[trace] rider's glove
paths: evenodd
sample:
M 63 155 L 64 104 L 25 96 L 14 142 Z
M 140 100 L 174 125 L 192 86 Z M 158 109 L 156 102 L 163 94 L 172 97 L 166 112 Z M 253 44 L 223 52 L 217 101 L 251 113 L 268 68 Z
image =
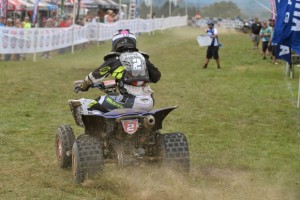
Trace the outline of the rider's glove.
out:
M 82 86 L 79 86 L 74 88 L 74 92 L 77 93 L 80 91 L 81 92 L 88 91 L 83 89 L 83 88 L 80 87 Z
M 87 76 L 84 81 L 79 85 L 74 88 L 74 92 L 77 93 L 80 91 L 83 92 L 88 91 L 88 90 L 92 83 Z

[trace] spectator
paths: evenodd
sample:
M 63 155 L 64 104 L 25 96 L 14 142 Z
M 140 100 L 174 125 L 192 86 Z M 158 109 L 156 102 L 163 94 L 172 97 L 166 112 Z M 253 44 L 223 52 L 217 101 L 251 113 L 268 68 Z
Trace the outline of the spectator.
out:
M 72 26 L 73 24 L 73 15 L 71 14 L 70 13 L 67 17 L 67 23 L 68 27 Z
M 254 18 L 254 21 L 251 26 L 251 37 L 253 44 L 253 49 L 258 49 L 258 48 L 260 41 L 260 36 L 261 24 L 258 20 L 258 18 Z
M 219 47 L 218 32 L 216 28 L 214 28 L 214 22 L 211 20 L 210 19 L 207 23 L 208 27 L 207 31 L 206 31 L 208 35 L 209 35 L 212 40 L 211 44 L 212 45 L 208 46 L 206 54 L 206 60 L 204 65 L 203 68 L 206 69 L 208 65 L 211 58 L 213 58 L 215 59 L 217 64 L 217 68 L 219 69 L 221 68 L 220 64 L 219 53 L 218 55 Z
M 23 28 L 23 26 L 20 20 L 21 19 L 16 18 L 15 20 L 15 24 L 14 22 L 16 28 Z
M 15 23 L 14 24 L 16 25 L 13 25 L 17 28 L 23 28 L 22 24 L 20 20 L 21 19 L 16 18 L 18 19 L 15 19 Z M 21 56 L 21 54 L 15 54 L 15 60 L 20 60 Z
M 272 31 L 270 27 L 268 27 L 268 25 L 266 21 L 265 20 L 262 24 L 262 27 L 260 31 L 260 35 L 262 42 L 262 53 L 264 61 L 266 59 L 266 55 L 270 40 L 271 36 L 271 33 Z
M 67 15 L 63 16 L 63 18 L 59 25 L 60 28 L 65 28 L 70 26 L 69 20 L 69 16 L 65 16 Z M 68 48 L 67 47 L 59 49 L 59 54 L 64 54 L 65 52 Z
M 156 14 L 157 13 L 153 12 L 151 18 L 154 19 L 156 18 Z
M 269 26 L 270 26 L 272 30 L 271 32 L 271 36 L 269 44 L 271 56 L 272 63 L 274 64 L 278 64 L 278 62 L 276 62 L 276 58 L 277 44 L 273 42 L 274 31 L 275 25 L 275 21 L 274 19 L 270 19 L 269 22 Z
M 14 26 L 13 19 L 9 18 L 8 17 L 6 24 L 7 27 L 13 27 Z
M 5 27 L 5 17 L 1 16 L 0 17 L 0 27 Z
M 12 27 L 15 25 L 13 23 L 13 19 L 9 18 L 8 18 L 6 22 L 6 27 Z M 12 55 L 10 54 L 5 54 L 4 56 L 4 60 L 7 61 L 11 59 Z
M 60 22 L 59 17 L 55 16 L 53 19 L 53 27 L 59 27 Z
M 110 23 L 111 23 L 115 22 L 119 20 L 119 16 L 114 12 L 113 11 L 111 15 L 111 19 Z
M 30 18 L 27 16 L 25 16 L 24 21 L 22 23 L 22 27 L 25 29 L 30 29 L 31 27 Z M 25 42 L 28 40 L 30 40 L 30 36 L 29 34 L 25 32 L 24 39 L 25 37 Z M 20 55 L 21 59 L 25 60 L 26 58 L 25 54 L 22 54 Z
M 107 10 L 105 15 L 104 18 L 104 23 L 112 23 L 114 21 L 113 16 L 113 11 L 111 10 Z
M 31 28 L 31 23 L 29 22 L 29 18 L 27 15 L 24 19 L 24 23 L 23 27 L 26 28 Z
M 69 27 L 70 25 L 69 21 L 69 17 L 67 16 L 63 16 L 62 20 L 59 25 L 60 29 L 61 28 Z
M 104 23 L 104 19 L 105 13 L 103 10 L 99 10 L 98 12 L 98 16 L 100 21 L 100 23 Z
M 195 20 L 198 20 L 202 18 L 199 11 L 197 12 L 196 12 L 195 16 Z
M 3 27 L 5 27 L 5 17 L 1 16 L 0 17 L 0 28 Z M 1 60 L 4 60 L 4 55 L 0 55 Z
M 45 26 L 43 27 L 48 28 L 52 28 L 54 24 L 54 23 L 52 18 L 48 18 L 45 23 Z M 50 51 L 47 51 L 42 54 L 42 58 L 51 58 L 50 53 Z

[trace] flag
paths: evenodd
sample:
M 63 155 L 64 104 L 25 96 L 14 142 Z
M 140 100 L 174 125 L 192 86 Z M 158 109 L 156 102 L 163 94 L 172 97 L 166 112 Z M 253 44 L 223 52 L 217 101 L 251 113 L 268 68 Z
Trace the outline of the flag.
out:
M 275 1 L 277 13 L 275 28 L 274 31 L 273 43 L 277 43 L 279 49 L 278 49 L 277 53 L 279 55 L 275 57 L 281 58 L 285 60 L 291 64 L 291 51 L 290 49 L 294 50 L 298 54 L 300 54 L 300 0 L 285 1 L 281 0 L 277 0 Z
M 39 8 L 38 7 L 38 3 L 41 1 L 39 0 L 34 0 L 34 7 L 33 11 L 32 22 L 35 23 L 36 21 L 36 20 L 38 13 Z
M 287 44 L 279 44 L 278 46 L 277 44 L 276 54 L 276 58 L 279 59 L 284 60 L 290 64 L 290 65 L 292 64 L 291 53 L 291 47 Z
M 271 18 L 275 19 L 276 17 L 276 9 L 274 0 L 270 0 L 270 3 L 273 17 Z
M 0 16 L 1 16 L 6 18 L 7 12 L 7 1 L 9 0 L 0 0 L 0 7 L 1 5 L 0 13 L 1 11 Z

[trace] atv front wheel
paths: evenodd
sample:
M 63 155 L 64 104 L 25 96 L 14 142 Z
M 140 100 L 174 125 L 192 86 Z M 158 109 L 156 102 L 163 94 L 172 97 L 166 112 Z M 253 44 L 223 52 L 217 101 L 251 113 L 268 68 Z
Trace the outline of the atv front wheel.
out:
M 190 168 L 190 164 L 189 151 L 187 140 L 184 134 L 182 133 L 165 133 L 167 134 L 162 134 L 160 137 L 160 155 L 162 158 L 162 162 L 164 166 L 170 167 L 176 170 L 184 171 L 188 172 Z
M 56 154 L 58 162 L 59 167 L 64 168 L 69 168 L 71 165 L 72 159 L 70 154 L 71 154 L 72 147 L 74 142 L 75 138 L 73 131 L 73 130 L 70 125 L 61 125 L 57 130 L 55 140 L 56 150 Z
M 92 176 L 98 172 L 103 170 L 103 166 L 104 164 L 102 152 L 101 142 L 99 138 L 94 137 L 87 135 L 80 135 L 76 140 L 73 145 L 72 154 L 72 170 L 74 179 L 77 184 L 81 183 L 88 178 Z

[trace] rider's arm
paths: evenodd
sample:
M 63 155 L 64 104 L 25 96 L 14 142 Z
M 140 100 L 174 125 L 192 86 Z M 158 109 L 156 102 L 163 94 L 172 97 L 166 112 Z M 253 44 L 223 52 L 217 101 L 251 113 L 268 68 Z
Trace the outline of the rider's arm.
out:
M 161 74 L 158 68 L 156 68 L 149 60 L 150 55 L 149 57 L 149 55 L 145 53 L 140 51 L 140 52 L 144 57 L 146 61 L 146 64 L 148 69 L 150 82 L 156 83 L 157 82 L 160 80 Z
M 80 86 L 80 90 L 82 91 L 86 91 L 94 84 L 101 83 L 103 79 L 107 77 L 110 73 L 110 71 L 112 64 L 112 59 L 107 59 L 102 65 L 92 72 L 87 76 L 85 77 L 84 81 Z
M 160 80 L 161 74 L 158 68 L 157 68 L 147 59 L 146 58 L 146 62 L 148 69 L 150 82 L 156 83 L 157 82 Z

